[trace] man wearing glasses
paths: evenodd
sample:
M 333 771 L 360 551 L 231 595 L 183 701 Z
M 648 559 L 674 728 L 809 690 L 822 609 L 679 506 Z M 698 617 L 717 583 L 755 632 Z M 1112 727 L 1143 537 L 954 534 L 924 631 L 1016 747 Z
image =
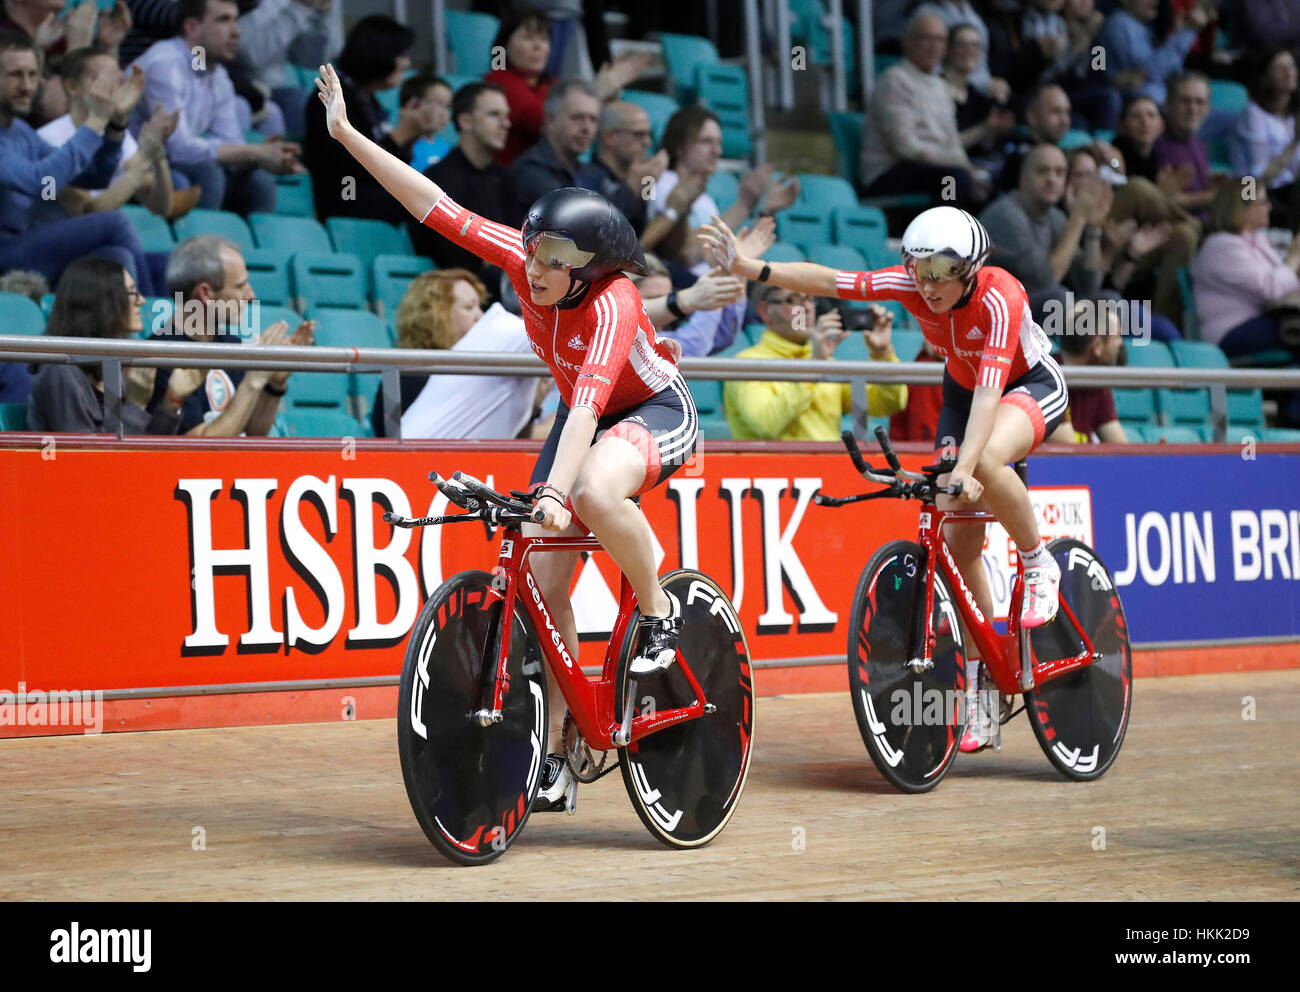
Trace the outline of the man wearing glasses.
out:
M 724 405 L 733 440 L 758 440 L 836 441 L 839 437 L 842 414 L 852 411 L 851 385 L 838 382 L 804 383 L 780 381 L 728 381 L 724 387 Z M 766 328 L 758 344 L 734 356 L 743 359 L 829 359 L 850 332 L 843 329 L 840 312 L 834 308 L 816 319 L 812 296 L 764 283 L 755 309 Z M 872 361 L 899 361 L 892 347 L 893 314 L 878 304 L 867 309 L 873 323 L 863 333 Z M 883 418 L 904 409 L 909 390 L 905 384 L 887 385 L 868 384 L 868 415 Z
M 604 106 L 600 118 L 596 149 L 591 161 L 577 173 L 576 185 L 597 192 L 614 204 L 628 219 L 639 238 L 645 232 L 647 201 L 642 195 L 643 179 L 648 176 L 657 179 L 667 166 L 667 154 L 662 152 L 648 158 L 647 153 L 653 138 L 649 116 L 645 110 L 631 102 L 614 102 Z

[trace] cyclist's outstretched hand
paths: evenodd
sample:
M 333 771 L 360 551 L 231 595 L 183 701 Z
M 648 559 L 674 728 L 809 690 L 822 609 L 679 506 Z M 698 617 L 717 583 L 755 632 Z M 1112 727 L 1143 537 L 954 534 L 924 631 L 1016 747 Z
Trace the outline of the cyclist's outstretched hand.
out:
M 565 530 L 571 524 L 571 513 L 556 497 L 546 494 L 535 504 L 537 509 L 543 511 L 543 518 L 539 523 L 543 529 L 556 532 Z
M 959 500 L 966 503 L 976 503 L 982 496 L 984 487 L 972 474 L 960 469 L 954 469 L 949 478 L 948 485 L 961 483 L 962 489 Z
M 729 272 L 735 272 L 738 265 L 749 259 L 743 253 L 735 235 L 721 217 L 714 215 L 712 223 L 703 225 L 698 230 L 697 237 L 713 264 Z

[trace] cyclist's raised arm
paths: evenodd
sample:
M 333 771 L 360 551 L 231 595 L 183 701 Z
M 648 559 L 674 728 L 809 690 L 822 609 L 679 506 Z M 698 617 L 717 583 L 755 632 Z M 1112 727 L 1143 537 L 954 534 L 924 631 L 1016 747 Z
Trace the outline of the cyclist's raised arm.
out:
M 422 219 L 444 192 L 431 180 L 382 148 L 354 128 L 347 119 L 345 103 L 340 83 L 332 65 L 322 65 L 316 83 L 318 95 L 325 107 L 327 127 L 330 135 L 342 144 L 367 171 L 417 219 Z

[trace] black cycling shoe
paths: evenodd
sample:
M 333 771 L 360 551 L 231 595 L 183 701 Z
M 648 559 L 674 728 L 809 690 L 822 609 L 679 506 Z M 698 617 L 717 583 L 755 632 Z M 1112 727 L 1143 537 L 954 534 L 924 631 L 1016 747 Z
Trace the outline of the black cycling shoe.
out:
M 629 676 L 635 679 L 657 674 L 671 666 L 676 658 L 676 650 L 683 624 L 679 600 L 670 593 L 671 613 L 665 618 L 641 616 L 637 650 L 629 667 Z

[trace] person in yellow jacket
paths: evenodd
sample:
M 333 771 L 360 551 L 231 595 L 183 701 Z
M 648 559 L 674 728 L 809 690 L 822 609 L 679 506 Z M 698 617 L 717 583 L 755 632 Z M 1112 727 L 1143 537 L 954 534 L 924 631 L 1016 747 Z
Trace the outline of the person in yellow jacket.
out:
M 851 385 L 837 382 L 727 381 L 724 386 L 724 408 L 733 440 L 837 441 L 840 436 L 842 414 L 852 411 Z M 735 358 L 804 359 L 830 359 L 839 343 L 848 336 L 837 309 L 816 318 L 812 297 L 766 284 L 755 308 L 766 329 L 759 343 L 738 353 Z M 872 305 L 873 327 L 863 332 L 872 360 L 899 361 L 892 347 L 893 314 L 880 305 Z M 868 384 L 868 415 L 881 418 L 902 410 L 907 404 L 908 388 L 905 384 L 889 385 Z

